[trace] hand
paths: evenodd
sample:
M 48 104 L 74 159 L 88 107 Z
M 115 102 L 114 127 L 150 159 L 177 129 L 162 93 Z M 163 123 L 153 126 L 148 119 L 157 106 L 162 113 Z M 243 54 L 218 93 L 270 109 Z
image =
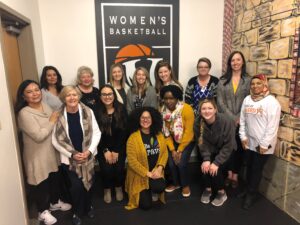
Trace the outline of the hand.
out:
M 209 172 L 211 176 L 216 176 L 218 171 L 218 169 L 219 167 L 213 163 L 210 165 Z
M 178 160 L 177 164 L 179 164 L 181 159 L 182 154 L 183 153 L 178 151 L 177 154 L 177 162 Z
M 78 152 L 76 153 L 74 153 L 72 158 L 78 163 L 80 164 L 84 162 L 86 160 L 82 157 L 82 153 Z
M 152 179 L 156 179 L 161 178 L 163 173 L 162 174 L 163 169 L 162 166 L 159 166 L 155 168 L 152 170 Z
M 172 157 L 175 163 L 177 160 L 177 153 L 175 149 L 173 152 L 172 150 Z
M 84 150 L 82 153 L 82 157 L 86 160 L 88 159 L 91 154 L 92 153 L 88 150 Z
M 240 123 L 240 118 L 238 117 L 235 121 L 235 125 L 238 126 Z
M 111 152 L 112 156 L 112 164 L 114 164 L 118 161 L 118 157 L 119 153 L 111 151 L 113 152 Z
M 207 174 L 209 171 L 210 165 L 210 161 L 204 161 L 201 166 L 201 170 L 203 174 Z
M 242 145 L 242 147 L 244 150 L 248 150 L 249 148 L 249 143 L 248 139 L 243 140 L 241 141 Z
M 147 177 L 150 178 L 154 177 L 153 176 L 152 172 L 148 171 L 147 173 Z
M 264 153 L 268 151 L 268 149 L 266 148 L 262 148 L 264 147 L 259 146 L 259 153 L 262 154 L 266 154 Z
M 49 118 L 49 122 L 53 123 L 54 125 L 57 121 L 59 116 L 59 112 L 58 111 L 54 111 Z
M 112 161 L 113 163 L 113 159 L 112 152 L 110 151 L 106 151 L 104 154 L 105 159 L 108 164 L 113 164 Z

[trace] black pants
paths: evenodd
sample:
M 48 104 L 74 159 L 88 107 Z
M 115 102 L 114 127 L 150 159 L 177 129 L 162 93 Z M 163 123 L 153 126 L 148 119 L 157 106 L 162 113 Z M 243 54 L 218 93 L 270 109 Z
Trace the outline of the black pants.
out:
M 152 206 L 152 193 L 154 193 L 159 194 L 163 192 L 166 186 L 165 180 L 164 178 L 160 178 L 158 179 L 149 179 L 149 189 L 146 189 L 140 192 L 139 204 L 139 208 L 146 210 L 150 209 Z
M 233 151 L 230 157 L 228 164 L 228 170 L 231 171 L 236 174 L 239 174 L 240 171 L 243 163 L 243 158 L 244 150 L 243 150 L 241 141 L 239 135 L 239 126 L 236 130 L 235 141 L 236 139 L 237 149 L 234 151 Z
M 124 181 L 125 167 L 125 154 L 119 154 L 118 161 L 114 164 L 108 164 L 106 161 L 104 156 L 102 152 L 98 153 L 97 157 L 101 171 L 102 178 L 103 180 L 103 184 L 104 188 L 120 187 L 123 186 Z
M 53 204 L 57 203 L 58 201 L 62 196 L 61 197 L 60 182 L 60 173 L 56 172 L 53 172 L 49 174 L 48 178 L 37 185 L 30 185 L 30 189 L 32 193 L 32 198 L 36 204 L 37 208 L 39 212 L 43 212 L 45 210 L 49 209 L 50 205 L 50 203 Z
M 63 168 L 68 177 L 70 183 L 69 184 L 69 190 L 71 198 L 72 206 L 73 211 L 75 215 L 81 216 L 85 214 L 90 211 L 92 205 L 91 203 L 91 199 L 90 192 L 86 190 L 82 181 L 74 171 L 70 171 L 67 165 L 62 165 Z
M 254 193 L 258 191 L 259 184 L 261 179 L 264 166 L 267 161 L 269 157 L 269 154 L 260 154 L 256 152 L 250 150 L 246 150 L 244 155 L 247 168 L 247 187 L 248 191 Z

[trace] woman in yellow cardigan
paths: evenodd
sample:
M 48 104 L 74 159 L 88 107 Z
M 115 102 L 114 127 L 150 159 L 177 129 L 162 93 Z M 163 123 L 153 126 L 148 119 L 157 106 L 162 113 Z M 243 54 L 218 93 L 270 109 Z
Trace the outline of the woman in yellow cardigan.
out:
M 189 197 L 191 193 L 189 185 L 188 172 L 188 164 L 191 153 L 194 147 L 194 143 L 193 139 L 194 135 L 193 130 L 194 119 L 194 115 L 192 107 L 186 103 L 182 102 L 183 96 L 183 92 L 178 86 L 174 85 L 169 85 L 162 88 L 160 94 L 161 99 L 163 99 L 164 104 L 161 109 L 163 120 L 163 133 L 166 138 L 167 143 L 169 151 L 168 164 L 171 172 L 173 184 L 168 186 L 165 191 L 168 192 L 172 192 L 178 188 L 182 187 L 182 197 Z
M 159 197 L 159 200 L 164 203 L 164 191 L 165 187 L 164 170 L 168 156 L 166 143 L 164 137 L 161 132 L 162 126 L 162 119 L 160 113 L 155 109 L 151 107 L 143 107 L 132 112 L 129 121 L 129 127 L 133 132 L 130 136 L 127 142 L 127 155 L 128 165 L 125 186 L 125 191 L 128 193 L 129 201 L 125 208 L 129 210 L 138 207 L 145 210 L 152 208 L 152 201 L 157 201 Z

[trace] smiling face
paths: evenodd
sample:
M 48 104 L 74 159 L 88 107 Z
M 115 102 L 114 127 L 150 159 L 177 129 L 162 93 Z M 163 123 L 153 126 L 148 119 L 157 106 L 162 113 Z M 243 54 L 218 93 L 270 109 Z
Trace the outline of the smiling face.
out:
M 263 93 L 264 89 L 264 84 L 262 80 L 255 78 L 253 79 L 252 79 L 250 88 L 252 93 L 252 94 L 257 95 L 259 95 Z
M 208 75 L 210 70 L 209 66 L 206 62 L 202 61 L 197 65 L 197 69 L 199 76 L 206 76 Z
M 161 67 L 160 67 L 158 71 L 158 75 L 161 80 L 164 83 L 162 84 L 166 84 L 170 82 L 171 80 L 171 70 L 169 70 L 167 66 L 163 66 Z
M 113 104 L 114 100 L 114 96 L 113 91 L 112 89 L 108 87 L 103 87 L 105 88 L 102 88 L 100 95 L 100 99 L 105 106 L 111 106 Z
M 123 74 L 121 68 L 117 66 L 118 67 L 113 68 L 112 71 L 112 77 L 114 81 L 116 81 L 120 82 L 122 80 Z
M 79 101 L 79 97 L 77 92 L 73 89 L 74 90 L 70 90 L 66 95 L 65 99 L 65 103 L 68 109 L 69 108 L 74 108 L 78 107 Z
M 170 111 L 174 111 L 176 107 L 176 105 L 178 101 L 178 99 L 177 99 L 173 96 L 172 92 L 168 91 L 170 92 L 166 92 L 164 95 L 163 100 L 165 105 Z
M 136 81 L 138 85 L 144 85 L 146 81 L 147 78 L 146 75 L 143 70 L 138 70 L 136 74 Z
M 242 67 L 244 63 L 243 60 L 242 56 L 238 53 L 237 53 L 235 54 L 234 54 L 231 60 L 231 65 L 232 71 L 233 71 L 237 72 L 242 70 Z
M 89 87 L 93 85 L 93 78 L 91 74 L 89 73 L 83 72 L 85 73 L 83 73 L 80 75 L 80 79 L 81 85 L 86 86 L 84 87 Z
M 41 102 L 42 96 L 41 91 L 38 85 L 34 83 L 30 83 L 24 90 L 23 95 L 24 99 L 27 103 L 29 105 L 36 104 Z
M 49 85 L 55 85 L 57 82 L 57 75 L 55 71 L 51 69 L 49 69 L 48 71 L 47 69 L 46 76 L 46 80 Z
M 151 115 L 148 111 L 144 111 L 141 116 L 140 119 L 140 126 L 142 130 L 147 132 L 147 134 L 150 130 L 150 128 L 152 124 L 152 119 Z
M 200 116 L 201 114 L 202 118 L 204 118 L 207 123 L 213 123 L 215 120 L 216 115 L 217 111 L 217 110 L 214 105 L 210 102 L 206 102 L 201 105 L 200 112 Z

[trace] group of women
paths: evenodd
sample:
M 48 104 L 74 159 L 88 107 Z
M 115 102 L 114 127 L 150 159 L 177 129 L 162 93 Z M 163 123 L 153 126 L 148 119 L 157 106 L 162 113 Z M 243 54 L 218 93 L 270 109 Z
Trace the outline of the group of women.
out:
M 280 113 L 280 106 L 274 97 L 269 94 L 266 77 L 262 75 L 251 77 L 246 74 L 246 65 L 242 52 L 235 51 L 229 57 L 226 73 L 219 79 L 209 74 L 211 63 L 208 58 L 200 58 L 197 64 L 198 75 L 190 79 L 186 88 L 184 103 L 182 86 L 175 77 L 171 65 L 165 61 L 158 62 L 155 69 L 155 83 L 152 87 L 148 71 L 141 66 L 136 69 L 131 80 L 132 86 L 128 88 L 122 64 L 111 65 L 109 83 L 101 86 L 100 90 L 93 86 L 94 81 L 92 69 L 82 66 L 77 71 L 77 86 L 62 86 L 62 77 L 54 66 L 46 66 L 43 70 L 40 85 L 36 81 L 26 80 L 20 85 L 17 96 L 16 110 L 18 117 L 18 124 L 23 136 L 24 147 L 23 156 L 27 181 L 32 188 L 39 213 L 39 219 L 46 224 L 56 223 L 56 219 L 50 212 L 54 210 L 73 210 L 72 222 L 76 225 L 81 225 L 84 214 L 93 219 L 94 214 L 90 193 L 94 178 L 94 162 L 98 160 L 102 176 L 104 191 L 103 201 L 110 204 L 113 194 L 118 202 L 124 199 L 123 188 L 125 174 L 125 190 L 128 195 L 128 203 L 125 209 L 149 209 L 155 201 L 165 202 L 164 192 L 172 192 L 180 188 L 183 197 L 189 197 L 191 193 L 188 169 L 188 162 L 192 151 L 196 145 L 202 161 L 201 166 L 205 188 L 201 197 L 201 202 L 221 206 L 227 198 L 224 186 L 229 185 L 235 188 L 238 184 L 238 175 L 243 161 L 248 168 L 247 183 L 248 188 L 241 194 L 245 199 L 242 206 L 246 209 L 253 204 L 264 165 L 269 155 L 274 152 Z M 170 180 L 166 181 L 164 173 L 167 168 L 170 173 Z M 125 163 L 126 157 L 128 164 L 125 172 Z M 67 190 L 69 198 L 65 196 Z

